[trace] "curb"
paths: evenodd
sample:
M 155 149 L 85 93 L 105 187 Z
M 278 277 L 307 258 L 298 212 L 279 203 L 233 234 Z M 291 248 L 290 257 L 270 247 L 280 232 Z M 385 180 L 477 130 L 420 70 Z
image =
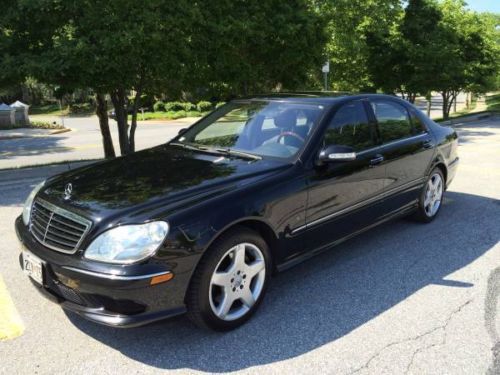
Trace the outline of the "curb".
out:
M 45 178 L 71 170 L 80 167 L 98 162 L 104 160 L 98 159 L 96 160 L 70 161 L 62 163 L 49 164 L 45 165 L 36 165 L 17 168 L 4 169 L 0 169 L 0 185 L 4 184 L 8 184 L 15 181 L 26 179 L 30 179 Z
M 49 135 L 61 134 L 64 133 L 69 132 L 74 130 L 71 128 L 66 128 L 64 129 L 59 129 L 49 133 Z
M 59 129 L 52 131 L 47 134 L 43 135 L 12 135 L 10 136 L 0 135 L 0 140 L 20 139 L 23 138 L 37 138 L 46 137 L 52 135 L 60 134 L 72 131 L 74 131 L 74 129 L 70 128 L 65 128 L 63 129 Z
M 478 121 L 494 117 L 500 113 L 493 111 L 480 111 L 482 112 L 472 113 L 468 114 L 450 119 L 445 121 L 441 121 L 437 122 L 438 124 L 445 125 L 453 125 Z

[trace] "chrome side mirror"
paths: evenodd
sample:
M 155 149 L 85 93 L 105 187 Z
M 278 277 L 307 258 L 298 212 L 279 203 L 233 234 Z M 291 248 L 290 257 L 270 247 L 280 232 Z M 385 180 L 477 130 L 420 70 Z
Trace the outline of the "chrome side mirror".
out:
M 318 161 L 320 165 L 326 163 L 337 162 L 352 161 L 356 159 L 356 153 L 352 147 L 341 145 L 331 145 L 323 148 L 320 152 L 318 157 Z

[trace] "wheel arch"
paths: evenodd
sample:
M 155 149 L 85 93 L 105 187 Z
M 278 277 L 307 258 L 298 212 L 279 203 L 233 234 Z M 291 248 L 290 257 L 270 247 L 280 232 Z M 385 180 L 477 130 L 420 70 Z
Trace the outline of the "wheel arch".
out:
M 192 272 L 189 278 L 188 286 L 185 292 L 184 299 L 186 299 L 194 275 L 201 261 L 206 254 L 208 249 L 210 248 L 215 241 L 225 234 L 240 227 L 250 229 L 257 232 L 262 237 L 269 247 L 271 258 L 273 273 L 277 271 L 276 263 L 278 252 L 279 240 L 276 232 L 271 225 L 261 218 L 251 217 L 250 218 L 246 218 L 230 223 L 217 232 L 206 244 L 203 252 Z
M 216 240 L 226 233 L 239 227 L 248 228 L 258 233 L 262 237 L 269 247 L 273 264 L 272 263 L 273 269 L 276 269 L 276 263 L 278 252 L 279 241 L 277 233 L 271 225 L 262 218 L 254 217 L 247 217 L 231 223 L 227 225 L 217 232 L 217 234 L 209 241 L 205 247 L 205 253 Z

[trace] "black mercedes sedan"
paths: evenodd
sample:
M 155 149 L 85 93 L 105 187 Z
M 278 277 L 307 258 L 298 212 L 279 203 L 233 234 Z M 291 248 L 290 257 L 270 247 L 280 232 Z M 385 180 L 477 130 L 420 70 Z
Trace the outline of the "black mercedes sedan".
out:
M 239 326 L 249 319 L 261 303 L 273 273 L 284 270 L 359 233 L 396 217 L 411 216 L 424 223 L 431 222 L 439 214 L 445 190 L 455 176 L 457 165 L 457 135 L 453 129 L 438 125 L 409 103 L 392 96 L 369 94 L 322 97 L 310 95 L 257 97 L 232 101 L 203 118 L 167 143 L 123 157 L 101 162 L 52 177 L 37 186 L 28 197 L 22 215 L 16 220 L 15 227 L 22 246 L 20 264 L 36 287 L 64 308 L 95 322 L 118 327 L 137 326 L 186 312 L 197 325 L 218 330 L 228 330 Z

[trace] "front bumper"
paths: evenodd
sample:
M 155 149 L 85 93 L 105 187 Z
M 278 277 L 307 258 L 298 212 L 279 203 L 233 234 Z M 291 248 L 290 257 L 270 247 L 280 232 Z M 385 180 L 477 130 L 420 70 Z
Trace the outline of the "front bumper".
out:
M 102 272 L 102 263 L 97 271 L 82 266 L 87 265 L 76 255 L 69 255 L 47 249 L 35 240 L 19 217 L 16 221 L 15 225 L 17 236 L 25 248 L 42 260 L 43 264 L 43 286 L 31 281 L 42 294 L 65 309 L 74 312 L 87 319 L 101 324 L 118 327 L 132 327 L 146 324 L 184 313 L 186 310 L 183 302 L 186 280 L 182 277 L 175 277 L 170 281 L 150 286 L 151 277 L 162 275 L 172 272 L 166 265 L 158 264 L 141 266 L 137 265 L 128 268 L 124 266 L 110 266 L 108 272 Z M 23 262 L 21 251 L 19 258 L 21 266 Z

